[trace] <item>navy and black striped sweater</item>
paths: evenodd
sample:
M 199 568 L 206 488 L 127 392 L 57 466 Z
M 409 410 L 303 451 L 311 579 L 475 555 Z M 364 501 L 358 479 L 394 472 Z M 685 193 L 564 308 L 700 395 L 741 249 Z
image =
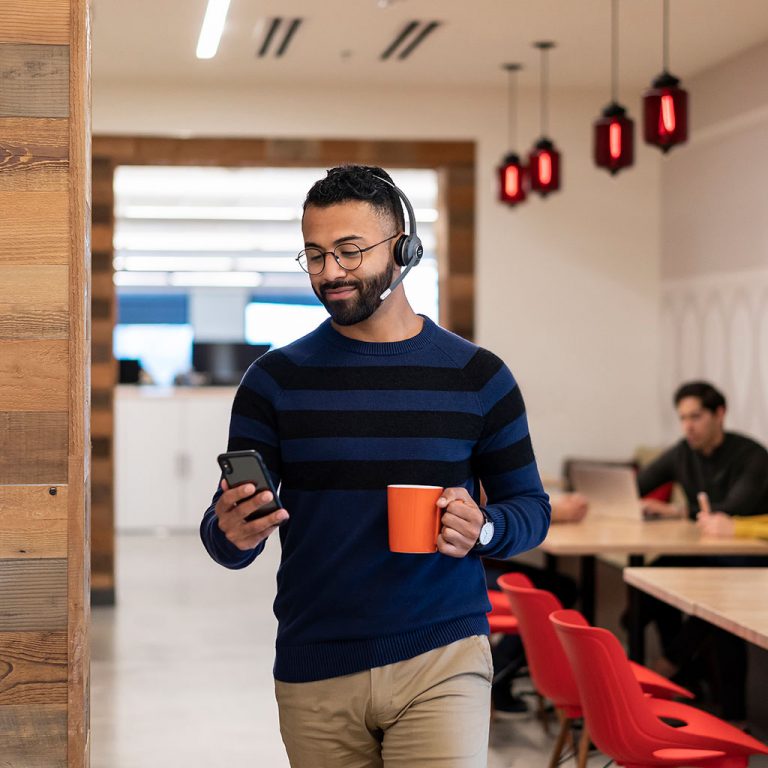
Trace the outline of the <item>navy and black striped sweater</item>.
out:
M 266 353 L 248 369 L 235 398 L 230 427 L 229 450 L 255 448 L 263 455 L 291 518 L 279 528 L 282 550 L 274 608 L 278 621 L 274 675 L 283 682 L 303 682 L 343 675 L 403 660 L 471 635 L 488 633 L 486 614 L 489 607 L 480 555 L 505 558 L 537 546 L 547 533 L 551 511 L 535 463 L 522 396 L 510 371 L 497 357 L 424 319 L 423 330 L 414 338 L 392 343 L 364 343 L 339 334 L 328 321 L 292 345 Z M 386 486 L 390 484 L 423 484 L 465 488 L 477 500 L 481 481 L 489 499 L 485 510 L 496 525 L 492 542 L 460 559 L 438 554 L 397 554 L 388 550 Z M 242 568 L 253 561 L 265 544 L 244 553 L 223 536 L 211 505 L 202 520 L 201 535 L 206 548 L 215 561 L 229 568 Z

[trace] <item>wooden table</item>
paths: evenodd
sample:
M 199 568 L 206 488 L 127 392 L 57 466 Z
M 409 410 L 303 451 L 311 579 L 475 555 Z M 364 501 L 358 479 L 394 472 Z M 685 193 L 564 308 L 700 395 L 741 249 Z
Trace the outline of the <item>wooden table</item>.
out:
M 557 523 L 552 525 L 545 540 L 539 547 L 549 556 L 568 555 L 579 556 L 581 561 L 581 610 L 590 622 L 594 621 L 595 556 L 601 554 L 623 554 L 629 556 L 629 566 L 644 566 L 646 556 L 673 555 L 759 555 L 768 556 L 768 542 L 750 539 L 703 537 L 695 524 L 689 520 L 625 520 L 591 515 L 578 523 Z M 642 662 L 644 658 L 644 634 L 640 619 L 639 592 L 630 587 L 629 601 L 630 605 L 629 654 L 633 660 Z
M 696 616 L 763 648 L 768 649 L 768 602 L 765 597 L 768 592 L 768 568 L 625 568 L 624 581 L 633 587 L 649 594 L 691 615 Z

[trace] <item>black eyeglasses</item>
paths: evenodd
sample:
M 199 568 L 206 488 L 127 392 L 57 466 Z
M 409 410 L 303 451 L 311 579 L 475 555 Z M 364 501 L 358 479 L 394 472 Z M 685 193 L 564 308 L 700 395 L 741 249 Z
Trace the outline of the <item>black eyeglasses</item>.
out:
M 316 275 L 323 272 L 327 255 L 332 255 L 339 267 L 346 271 L 355 271 L 362 262 L 363 254 L 382 244 L 391 240 L 399 235 L 395 234 L 379 242 L 365 248 L 361 248 L 353 243 L 343 243 L 337 246 L 331 251 L 325 252 L 318 248 L 309 248 L 301 251 L 296 258 L 299 265 L 307 274 Z

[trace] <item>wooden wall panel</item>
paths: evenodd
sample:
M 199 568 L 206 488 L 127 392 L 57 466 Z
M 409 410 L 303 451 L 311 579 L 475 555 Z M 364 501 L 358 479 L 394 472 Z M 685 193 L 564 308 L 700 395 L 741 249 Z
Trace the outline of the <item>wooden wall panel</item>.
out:
M 0 28 L 0 43 L 28 43 L 69 45 L 69 15 L 70 9 L 68 0 L 8 0 L 3 0 L 2 7 L 3 24 Z
M 54 264 L 67 265 L 69 260 L 69 199 L 65 190 L 51 192 L 7 191 L 0 191 L 0 225 L 4 234 L 0 241 L 0 262 L 6 267 L 13 265 Z M 2 150 L 0 150 L 0 188 L 2 185 Z M 4 139 L 0 133 L 0 145 Z M 0 119 L 0 128 L 4 122 Z M 10 270 L 5 270 L 6 277 Z
M 0 117 L 67 117 L 69 113 L 69 45 L 21 44 L 8 43 L 0 47 L 0 80 L 3 84 L 0 94 Z
M 69 194 L 69 122 L 65 119 L 29 118 L 0 118 L 0 192 L 7 191 L 19 192 L 30 190 L 37 192 L 57 191 Z
M 19 485 L 15 486 L 0 486 L 0 559 L 23 558 L 63 558 L 67 556 L 67 526 L 68 494 L 65 486 Z
M 0 412 L 0 484 L 66 484 L 68 479 L 68 424 L 66 412 L 49 413 L 43 412 Z
M 91 260 L 90 245 L 91 218 L 90 43 L 90 0 L 71 0 L 71 35 L 69 96 L 70 100 L 70 180 L 72 237 L 70 282 L 69 493 L 67 578 L 68 608 L 67 765 L 79 768 L 89 768 L 90 701 L 90 647 L 89 643 L 91 568 L 90 524 L 91 520 L 89 463 L 90 419 L 90 331 Z
M 0 340 L 0 411 L 37 411 L 66 410 L 68 406 L 68 396 L 67 387 L 69 375 L 67 340 L 26 340 Z
M 52 704 L 35 704 L 31 705 L 8 705 L 0 706 L 0 755 L 5 767 L 12 768 L 76 768 L 84 763 L 72 763 L 67 766 L 67 706 Z
M 117 364 L 113 357 L 113 333 L 116 317 L 113 259 L 114 205 L 113 183 L 115 167 L 111 160 L 95 152 L 92 167 L 92 346 L 91 385 L 92 389 L 91 426 L 93 449 L 91 485 L 92 489 L 92 523 L 91 527 L 92 605 L 115 604 L 114 550 L 114 474 L 113 443 L 114 437 L 113 394 L 117 381 Z
M 0 5 L 0 311 L 0 765 L 16 768 L 88 768 L 88 553 L 87 454 L 88 438 L 87 373 L 89 366 L 88 274 L 90 102 L 88 0 L 1 0 Z
M 68 269 L 66 265 L 20 266 L 14 267 L 0 263 L 0 340 L 15 339 L 68 339 Z
M 7 704 L 31 705 L 36 704 L 67 704 L 67 635 L 65 631 L 55 632 L 0 632 L 0 705 Z
M 51 630 L 65 630 L 67 626 L 67 559 L 55 559 L 23 560 L 0 560 L 0 632 Z

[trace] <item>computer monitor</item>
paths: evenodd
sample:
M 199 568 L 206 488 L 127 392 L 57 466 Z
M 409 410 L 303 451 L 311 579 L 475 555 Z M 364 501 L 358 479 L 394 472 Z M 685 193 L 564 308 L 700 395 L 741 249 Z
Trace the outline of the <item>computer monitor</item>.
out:
M 243 375 L 252 362 L 269 350 L 270 345 L 259 345 L 240 342 L 193 342 L 192 351 L 192 366 L 196 372 L 206 375 L 210 384 L 224 386 L 238 385 Z

